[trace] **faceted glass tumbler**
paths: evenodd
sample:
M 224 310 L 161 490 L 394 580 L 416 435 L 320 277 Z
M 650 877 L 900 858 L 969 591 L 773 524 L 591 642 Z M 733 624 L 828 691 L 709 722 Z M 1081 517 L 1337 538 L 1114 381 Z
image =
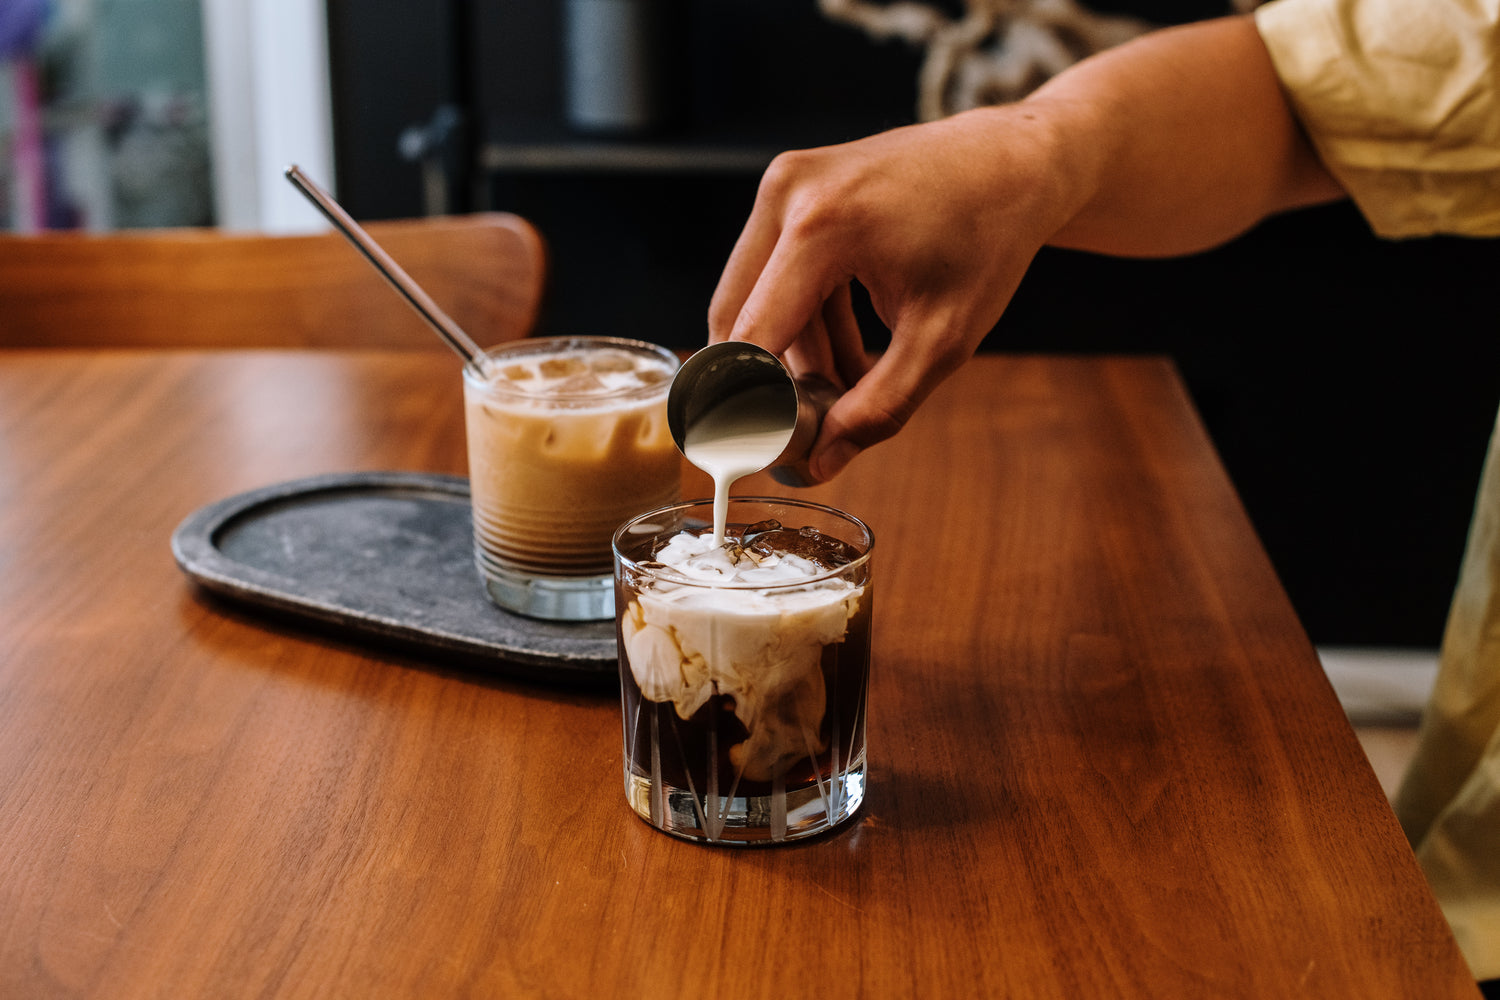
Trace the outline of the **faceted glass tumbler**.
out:
M 685 839 L 727 845 L 770 844 L 794 841 L 827 831 L 852 818 L 864 800 L 866 773 L 866 701 L 871 655 L 873 535 L 859 519 L 824 505 L 773 498 L 731 499 L 727 535 L 763 531 L 771 521 L 819 544 L 834 540 L 851 561 L 794 581 L 775 584 L 725 584 L 690 578 L 653 560 L 662 543 L 684 529 L 697 531 L 712 523 L 712 503 L 699 500 L 667 506 L 627 521 L 615 535 L 616 620 L 619 639 L 623 720 L 625 797 L 637 814 L 653 827 Z

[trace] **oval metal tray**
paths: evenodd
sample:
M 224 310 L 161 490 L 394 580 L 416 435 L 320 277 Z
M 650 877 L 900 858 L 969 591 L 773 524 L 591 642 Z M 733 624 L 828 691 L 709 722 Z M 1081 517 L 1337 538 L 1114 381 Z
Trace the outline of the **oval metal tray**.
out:
M 614 676 L 617 662 L 614 622 L 558 623 L 515 616 L 488 602 L 473 562 L 468 480 L 458 477 L 406 472 L 363 472 L 312 477 L 261 488 L 208 505 L 188 516 L 172 534 L 172 550 L 180 568 L 203 588 L 247 605 L 306 619 L 353 635 L 508 672 L 554 680 L 599 680 Z

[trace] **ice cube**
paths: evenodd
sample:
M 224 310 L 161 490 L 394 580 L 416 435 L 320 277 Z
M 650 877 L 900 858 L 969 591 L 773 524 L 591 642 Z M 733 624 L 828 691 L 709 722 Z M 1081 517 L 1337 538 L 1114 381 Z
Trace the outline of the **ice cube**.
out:
M 585 361 L 575 356 L 565 356 L 543 359 L 538 366 L 543 376 L 550 379 L 560 379 L 587 373 L 589 368 Z
M 549 385 L 546 390 L 548 394 L 561 396 L 584 395 L 602 392 L 606 389 L 605 383 L 595 374 L 586 370 L 580 374 L 576 374 Z
M 774 518 L 770 518 L 744 526 L 740 532 L 740 537 L 745 544 L 750 544 L 759 536 L 763 534 L 782 530 L 782 524 Z
M 615 373 L 631 371 L 635 365 L 633 358 L 623 352 L 615 351 L 599 351 L 589 356 L 587 363 L 589 368 L 595 372 L 602 373 Z
M 670 376 L 665 370 L 655 367 L 650 367 L 637 370 L 634 375 L 642 385 L 655 385 L 667 380 Z
M 776 526 L 770 530 L 762 530 L 752 535 L 753 530 L 762 526 L 753 525 L 746 529 L 746 549 L 765 557 L 774 553 L 795 555 L 825 569 L 833 569 L 855 561 L 859 556 L 858 550 L 840 539 L 821 533 L 816 528 L 806 527 L 796 530 Z

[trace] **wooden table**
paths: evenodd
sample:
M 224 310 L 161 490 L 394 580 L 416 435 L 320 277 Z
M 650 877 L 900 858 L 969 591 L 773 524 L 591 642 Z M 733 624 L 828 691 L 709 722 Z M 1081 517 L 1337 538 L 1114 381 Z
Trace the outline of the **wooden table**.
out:
M 870 705 L 871 795 L 844 831 L 800 846 L 740 851 L 689 845 L 647 828 L 622 801 L 616 692 L 540 685 L 443 665 L 277 623 L 195 593 L 168 550 L 172 529 L 195 508 L 238 492 L 317 473 L 380 469 L 464 472 L 459 377 L 452 359 L 433 354 L 57 352 L 0 353 L 0 997 L 1019 997 L 1472 997 L 1478 994 L 1346 720 L 1170 364 L 1154 359 L 981 358 L 944 386 L 906 430 L 812 495 L 866 517 L 877 535 L 876 655 Z

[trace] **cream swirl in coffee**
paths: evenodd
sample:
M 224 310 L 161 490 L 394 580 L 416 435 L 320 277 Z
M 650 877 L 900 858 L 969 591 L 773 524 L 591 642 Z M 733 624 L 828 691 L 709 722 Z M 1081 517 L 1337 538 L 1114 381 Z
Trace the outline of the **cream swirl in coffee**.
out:
M 810 530 L 798 531 L 774 525 L 756 525 L 718 545 L 711 534 L 679 533 L 655 554 L 656 571 L 651 586 L 633 597 L 621 618 L 622 648 L 641 696 L 652 702 L 672 702 L 679 719 L 690 720 L 714 698 L 723 698 L 748 735 L 728 750 L 734 773 L 752 781 L 770 781 L 797 760 L 824 752 L 823 723 L 827 697 L 823 665 L 824 648 L 843 641 L 851 619 L 858 613 L 864 588 L 837 575 L 837 568 L 858 555 L 842 542 Z

